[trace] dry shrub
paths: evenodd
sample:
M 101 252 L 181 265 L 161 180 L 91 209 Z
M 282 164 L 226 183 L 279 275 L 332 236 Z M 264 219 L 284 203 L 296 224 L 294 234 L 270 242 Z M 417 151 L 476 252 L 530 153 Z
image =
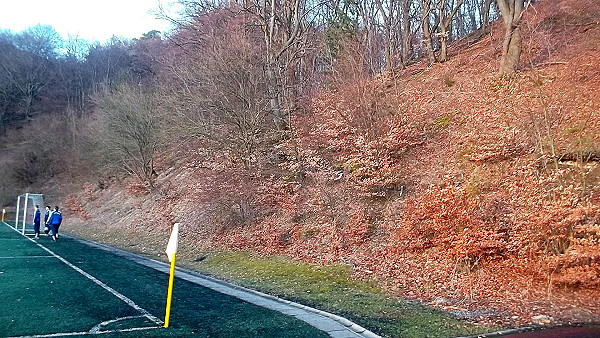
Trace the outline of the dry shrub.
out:
M 373 226 L 372 221 L 369 216 L 367 210 L 361 205 L 354 204 L 349 206 L 350 210 L 350 216 L 344 228 L 344 241 L 353 247 L 358 247 L 368 241 L 369 233 Z
M 131 181 L 126 185 L 126 189 L 128 193 L 135 196 L 146 195 L 150 192 L 150 188 L 147 184 L 141 183 L 137 181 Z
M 600 242 L 600 208 L 593 206 L 586 207 L 564 208 L 553 212 L 553 218 L 561 219 L 553 223 L 544 225 L 544 230 L 540 247 L 542 254 L 546 252 L 543 262 L 546 266 L 552 283 L 561 286 L 594 288 L 600 285 L 600 253 L 597 249 Z
M 95 187 L 95 185 L 89 182 L 87 182 L 83 184 L 83 191 L 84 197 L 86 201 L 91 201 L 95 199 L 94 193 Z
M 75 195 L 69 194 L 66 198 L 64 204 L 65 204 L 65 208 L 72 214 L 84 220 L 88 220 L 90 217 L 88 211 L 85 209 L 80 201 Z
M 407 117 L 394 110 L 397 105 L 393 97 L 381 94 L 381 84 L 370 84 L 368 88 L 358 83 L 354 85 L 361 88 L 337 93 L 333 92 L 324 93 L 313 101 L 313 115 L 296 117 L 293 123 L 299 126 L 297 133 L 303 148 L 301 149 L 306 168 L 310 168 L 312 163 L 318 164 L 315 169 L 322 170 L 330 170 L 335 167 L 348 176 L 364 197 L 386 197 L 402 188 L 403 184 L 403 163 L 409 150 L 424 143 L 425 134 L 417 123 L 408 122 Z M 330 163 L 330 168 L 326 167 L 321 163 Z
M 397 233 L 392 236 L 398 243 L 402 243 L 404 247 L 419 251 L 434 247 L 443 250 L 457 261 L 473 266 L 480 262 L 501 256 L 505 253 L 508 247 L 505 234 L 496 224 L 487 224 L 478 217 L 478 211 L 481 207 L 481 199 L 470 196 L 467 186 L 455 187 L 454 185 L 441 188 L 435 187 L 428 189 L 406 204 L 404 212 L 405 217 L 401 222 Z

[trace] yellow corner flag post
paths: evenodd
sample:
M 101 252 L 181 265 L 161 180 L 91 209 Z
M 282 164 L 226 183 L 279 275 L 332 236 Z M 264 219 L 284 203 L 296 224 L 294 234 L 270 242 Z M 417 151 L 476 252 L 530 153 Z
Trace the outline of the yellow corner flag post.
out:
M 2 222 L 4 222 L 5 214 L 6 210 L 4 208 L 2 211 Z
M 179 223 L 175 223 L 173 227 L 172 231 L 167 247 L 165 251 L 168 257 L 171 264 L 170 267 L 170 273 L 168 289 L 166 311 L 164 325 L 165 328 L 169 327 L 169 321 L 171 304 L 175 269 L 176 255 L 178 243 L 178 239 Z

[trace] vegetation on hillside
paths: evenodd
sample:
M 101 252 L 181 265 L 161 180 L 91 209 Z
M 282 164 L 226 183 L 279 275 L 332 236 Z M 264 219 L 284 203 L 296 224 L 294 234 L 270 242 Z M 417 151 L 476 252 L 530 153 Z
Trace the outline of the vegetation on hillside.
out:
M 349 266 L 357 277 L 373 280 L 393 294 L 463 314 L 486 308 L 475 321 L 515 325 L 531 322 L 534 315 L 547 315 L 559 322 L 599 321 L 600 271 L 600 131 L 599 4 L 593 0 L 538 1 L 510 20 L 507 27 L 517 25 L 521 49 L 515 65 L 501 58 L 512 48 L 501 22 L 488 25 L 483 13 L 496 16 L 514 1 L 503 0 L 500 10 L 482 11 L 490 1 L 466 1 L 334 2 L 322 7 L 296 2 L 279 2 L 275 12 L 246 0 L 227 5 L 194 7 L 188 20 L 167 40 L 154 35 L 124 45 L 122 72 L 84 88 L 93 113 L 63 114 L 49 122 L 39 119 L 3 137 L 2 152 L 11 153 L 12 191 L 29 187 L 48 189 L 47 197 L 65 201 L 73 231 L 89 236 L 107 229 L 138 231 L 150 228 L 167 233 L 170 224 L 178 220 L 188 245 L 207 250 L 248 251 L 265 256 L 283 255 L 299 261 L 321 264 L 340 263 Z M 58 156 L 48 142 L 34 141 L 37 129 L 64 130 L 44 137 L 63 146 Z M 90 55 L 103 51 L 112 57 L 116 47 L 110 45 L 93 48 L 81 65 L 94 64 Z

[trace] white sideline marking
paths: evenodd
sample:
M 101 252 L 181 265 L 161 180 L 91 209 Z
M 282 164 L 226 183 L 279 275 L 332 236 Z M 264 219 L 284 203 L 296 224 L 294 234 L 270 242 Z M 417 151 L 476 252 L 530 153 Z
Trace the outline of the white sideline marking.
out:
M 40 335 L 23 336 L 19 336 L 7 337 L 10 338 L 47 338 L 54 337 L 75 336 L 79 336 L 93 334 L 105 334 L 114 333 L 131 332 L 145 330 L 158 329 L 163 327 L 136 327 L 138 328 L 121 329 L 117 330 L 113 330 L 101 331 L 96 333 L 84 332 L 73 332 L 59 333 Z
M 32 239 L 24 236 L 29 240 L 37 245 L 49 253 L 49 254 L 58 259 L 67 265 L 92 281 L 123 301 L 127 304 L 141 313 L 146 317 L 158 325 L 162 325 L 165 323 L 163 321 L 154 316 L 149 312 L 136 304 L 130 299 L 112 288 L 88 273 L 76 266 L 69 262 L 65 259 L 39 243 Z M 11 228 L 6 222 L 2 222 Z M 19 230 L 13 229 L 19 233 L 20 234 Z M 30 336 L 33 337 L 39 337 L 37 336 Z M 45 336 L 39 336 L 42 337 L 47 337 Z
M 53 258 L 53 256 L 47 255 L 37 255 L 35 256 L 4 256 L 0 257 L 0 259 L 13 259 L 30 258 Z

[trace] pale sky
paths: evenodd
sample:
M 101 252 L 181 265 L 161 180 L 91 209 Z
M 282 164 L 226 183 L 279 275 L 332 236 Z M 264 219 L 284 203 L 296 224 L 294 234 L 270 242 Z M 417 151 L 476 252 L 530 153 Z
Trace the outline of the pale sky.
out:
M 139 38 L 143 34 L 152 30 L 167 31 L 171 28 L 168 21 L 156 18 L 149 12 L 157 9 L 159 1 L 167 8 L 173 8 L 174 0 L 0 0 L 0 29 L 9 29 L 15 32 L 40 24 L 49 24 L 66 39 L 69 35 L 76 36 L 81 39 L 104 42 L 113 36 L 129 38 Z

